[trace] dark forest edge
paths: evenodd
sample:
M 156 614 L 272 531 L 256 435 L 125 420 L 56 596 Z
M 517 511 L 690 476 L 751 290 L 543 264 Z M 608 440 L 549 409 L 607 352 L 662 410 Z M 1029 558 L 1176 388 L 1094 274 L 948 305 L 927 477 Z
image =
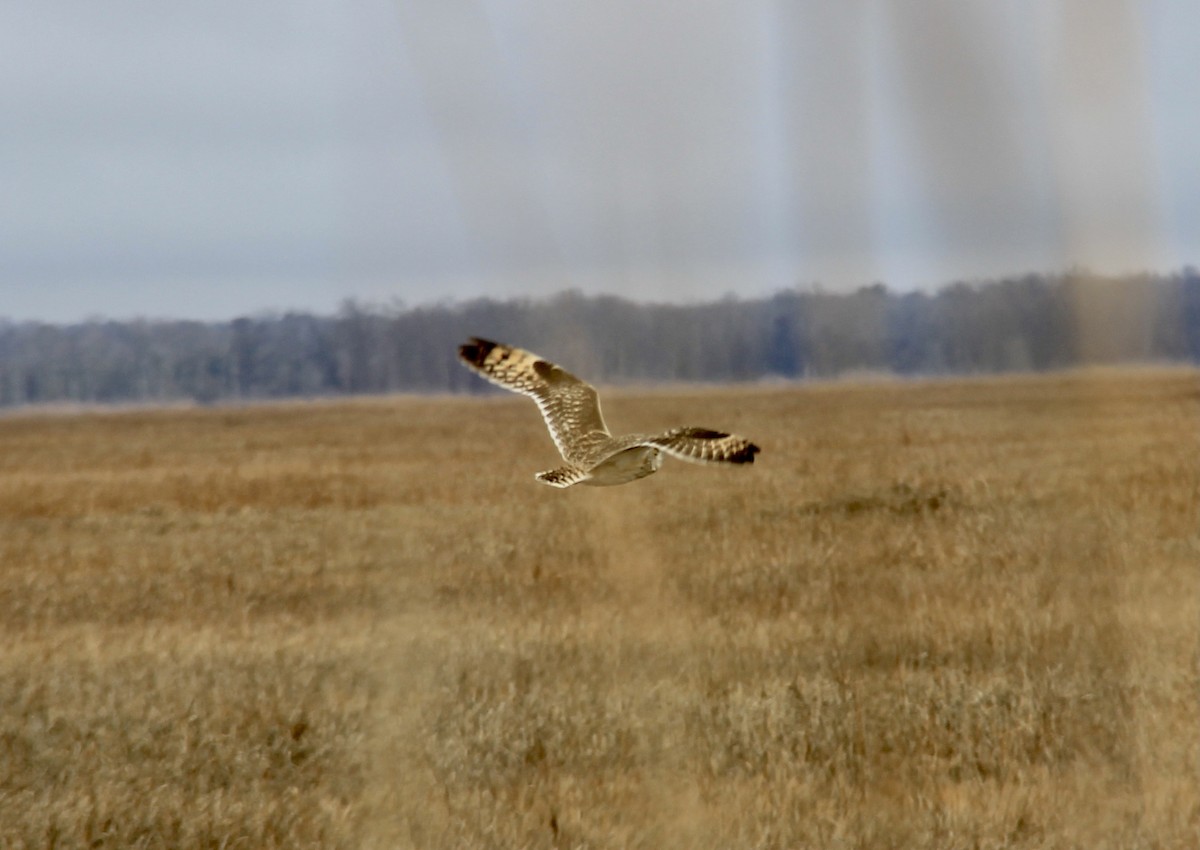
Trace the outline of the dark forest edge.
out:
M 481 384 L 455 362 L 455 345 L 470 335 L 494 338 L 534 350 L 595 381 L 615 383 L 751 381 L 772 378 L 830 378 L 861 371 L 912 376 L 1044 371 L 1099 364 L 1158 362 L 1200 363 L 1200 272 L 1190 266 L 1176 273 L 1103 276 L 1076 271 L 1059 275 L 1031 275 L 946 287 L 935 293 L 895 293 L 878 284 L 846 294 L 791 289 L 760 300 L 733 298 L 691 305 L 652 304 L 567 291 L 545 299 L 479 300 L 410 308 L 346 302 L 335 317 L 292 312 L 219 322 L 98 320 L 66 325 L 0 321 L 0 406 L 49 403 L 144 403 L 328 396 L 369 393 L 479 391 Z

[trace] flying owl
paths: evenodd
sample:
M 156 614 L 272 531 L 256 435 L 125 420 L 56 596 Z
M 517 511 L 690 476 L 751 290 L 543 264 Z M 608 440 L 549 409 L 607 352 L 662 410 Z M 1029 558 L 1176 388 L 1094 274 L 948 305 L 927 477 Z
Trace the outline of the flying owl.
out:
M 663 453 L 689 462 L 749 464 L 761 449 L 740 436 L 698 427 L 679 427 L 656 436 L 636 435 L 612 436 L 603 419 L 596 389 L 563 369 L 531 352 L 472 336 L 470 342 L 459 347 L 459 355 L 464 364 L 495 384 L 531 397 L 538 406 L 555 443 L 567 465 L 535 474 L 537 481 L 562 489 L 577 484 L 604 486 L 627 483 L 652 474 L 660 468 Z

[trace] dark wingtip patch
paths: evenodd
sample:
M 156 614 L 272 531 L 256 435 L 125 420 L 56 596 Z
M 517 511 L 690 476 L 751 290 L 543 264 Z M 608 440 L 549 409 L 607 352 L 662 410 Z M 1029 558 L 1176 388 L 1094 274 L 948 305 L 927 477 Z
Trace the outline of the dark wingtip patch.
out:
M 561 368 L 542 359 L 538 359 L 531 365 L 536 374 L 544 380 L 551 383 L 555 382 L 564 374 Z
M 752 443 L 748 443 L 733 453 L 727 456 L 726 461 L 737 464 L 754 464 L 755 456 L 760 450 L 758 446 Z
M 481 366 L 489 352 L 496 348 L 497 344 L 488 340 L 476 337 L 470 337 L 470 342 L 459 346 L 458 350 L 460 358 L 466 362 L 476 366 Z

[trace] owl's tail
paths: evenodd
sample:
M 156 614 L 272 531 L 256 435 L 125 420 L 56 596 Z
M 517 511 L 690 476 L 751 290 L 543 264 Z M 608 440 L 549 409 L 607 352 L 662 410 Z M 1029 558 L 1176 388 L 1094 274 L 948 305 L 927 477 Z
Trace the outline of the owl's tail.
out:
M 587 471 L 573 466 L 566 466 L 546 471 L 535 474 L 536 480 L 553 487 L 564 488 L 583 482 L 591 477 Z

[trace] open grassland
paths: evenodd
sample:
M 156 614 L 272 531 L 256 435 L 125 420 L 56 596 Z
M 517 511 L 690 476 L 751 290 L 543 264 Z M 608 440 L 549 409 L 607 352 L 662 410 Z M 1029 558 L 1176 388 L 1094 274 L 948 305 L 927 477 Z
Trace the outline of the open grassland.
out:
M 558 491 L 534 483 L 532 473 L 559 463 L 533 405 L 521 398 L 394 399 L 227 409 L 5 416 L 0 425 L 0 847 L 78 847 L 1197 848 L 1200 834 L 1200 374 L 1138 371 L 976 381 L 612 394 L 605 408 L 616 429 L 649 431 L 685 423 L 738 430 L 764 447 L 753 469 L 700 468 L 669 461 L 658 475 L 623 487 Z

